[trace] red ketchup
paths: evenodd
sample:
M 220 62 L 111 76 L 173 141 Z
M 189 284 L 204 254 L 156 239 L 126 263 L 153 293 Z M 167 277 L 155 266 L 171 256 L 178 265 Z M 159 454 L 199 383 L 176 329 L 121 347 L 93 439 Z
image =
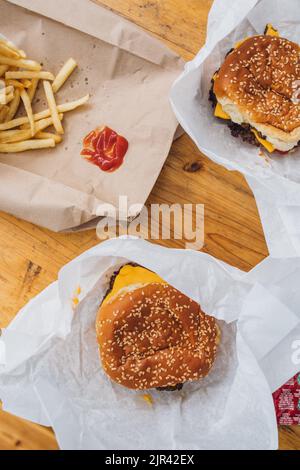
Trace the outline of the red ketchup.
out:
M 97 166 L 103 171 L 108 172 L 112 172 L 118 169 L 122 165 L 129 146 L 128 141 L 123 137 L 119 135 L 113 130 L 108 127 L 104 127 L 100 128 L 97 128 L 88 134 L 83 141 L 83 149 L 80 154 L 85 157 L 90 162 Z

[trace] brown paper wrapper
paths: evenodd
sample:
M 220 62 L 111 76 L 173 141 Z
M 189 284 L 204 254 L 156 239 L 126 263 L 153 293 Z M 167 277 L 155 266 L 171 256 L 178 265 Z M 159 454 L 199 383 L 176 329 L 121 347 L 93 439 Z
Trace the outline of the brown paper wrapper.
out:
M 158 176 L 169 151 L 177 126 L 168 98 L 170 87 L 182 69 L 183 63 L 180 58 L 159 42 L 134 25 L 89 0 L 34 0 L 0 1 L 0 32 L 24 50 L 30 58 L 41 61 L 45 69 L 55 74 L 70 56 L 77 60 L 79 67 L 57 94 L 57 104 L 72 100 L 89 93 L 91 97 L 87 105 L 64 115 L 64 141 L 54 149 L 31 151 L 20 154 L 0 154 L 0 209 L 37 224 L 58 231 L 91 226 L 91 221 L 98 215 L 97 208 L 102 202 L 117 205 L 119 196 L 127 195 L 129 204 L 144 204 Z M 113 173 L 106 173 L 80 156 L 83 137 L 96 127 L 105 124 L 129 140 L 129 148 L 122 166 Z M 34 111 L 47 107 L 42 91 L 37 96 Z

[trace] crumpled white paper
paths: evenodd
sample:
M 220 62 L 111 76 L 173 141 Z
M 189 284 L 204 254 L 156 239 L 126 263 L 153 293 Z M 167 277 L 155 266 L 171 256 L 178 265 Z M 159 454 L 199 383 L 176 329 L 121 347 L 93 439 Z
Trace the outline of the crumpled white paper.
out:
M 267 260 L 250 273 L 246 274 L 204 253 L 163 248 L 138 239 L 124 237 L 105 242 L 91 249 L 67 265 L 60 271 L 58 281 L 51 285 L 23 308 L 0 338 L 0 395 L 5 410 L 31 420 L 54 428 L 60 447 L 67 449 L 274 449 L 278 446 L 276 421 L 270 386 L 275 388 L 293 374 L 293 368 L 289 362 L 268 376 L 270 368 L 278 368 L 276 350 L 295 333 L 300 320 L 294 309 L 300 294 L 295 290 L 293 300 L 281 291 L 282 278 L 287 279 L 291 268 L 285 264 L 276 267 L 276 277 L 272 261 Z M 174 286 L 201 304 L 204 311 L 218 318 L 222 332 L 222 341 L 215 365 L 207 378 L 195 383 L 186 384 L 181 392 L 165 393 L 150 390 L 154 402 L 151 407 L 142 397 L 143 393 L 128 390 L 111 382 L 102 370 L 99 360 L 94 325 L 97 311 L 112 272 L 129 260 L 141 264 L 156 272 Z M 73 313 L 72 300 L 78 286 L 81 286 L 80 303 Z
M 181 125 L 206 155 L 213 160 L 231 170 L 237 170 L 243 173 L 255 195 L 270 253 L 274 257 L 283 257 L 300 256 L 300 149 L 287 156 L 274 155 L 267 158 L 260 156 L 257 148 L 233 138 L 226 124 L 214 118 L 211 105 L 207 98 L 213 73 L 220 67 L 226 54 L 236 42 L 248 36 L 263 33 L 267 23 L 272 23 L 283 36 L 300 44 L 300 9 L 298 0 L 228 0 L 215 0 L 209 15 L 206 44 L 194 59 L 186 65 L 185 70 L 172 89 L 171 100 L 176 115 Z

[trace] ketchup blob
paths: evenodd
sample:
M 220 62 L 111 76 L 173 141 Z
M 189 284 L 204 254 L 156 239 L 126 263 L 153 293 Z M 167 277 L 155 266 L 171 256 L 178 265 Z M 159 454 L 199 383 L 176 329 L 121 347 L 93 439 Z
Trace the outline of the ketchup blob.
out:
M 101 128 L 97 128 L 89 133 L 83 140 L 83 149 L 80 154 L 85 157 L 89 162 L 99 167 L 103 171 L 108 172 L 112 172 L 118 169 L 122 165 L 129 146 L 128 141 L 113 130 L 106 126 Z

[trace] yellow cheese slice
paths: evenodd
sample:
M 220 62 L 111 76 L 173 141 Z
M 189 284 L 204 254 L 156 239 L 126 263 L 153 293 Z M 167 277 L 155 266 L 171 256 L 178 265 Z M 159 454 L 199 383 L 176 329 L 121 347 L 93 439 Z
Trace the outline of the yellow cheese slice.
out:
M 234 45 L 234 49 L 236 49 L 240 47 L 248 38 L 249 37 L 245 38 L 244 39 L 239 41 Z
M 278 31 L 271 25 L 273 24 L 268 23 L 266 27 L 266 31 L 264 34 L 266 35 L 278 37 L 280 36 Z M 239 41 L 235 44 L 234 49 L 236 49 L 240 47 L 248 38 L 248 37 L 241 40 Z
M 116 296 L 120 290 L 132 285 L 145 285 L 151 283 L 155 283 L 168 284 L 155 273 L 148 270 L 148 269 L 138 266 L 125 265 L 121 269 L 114 281 L 113 289 L 111 291 L 106 297 L 102 305 L 108 304 L 109 300 Z
M 269 23 L 268 25 L 267 23 L 265 35 L 273 36 L 278 37 L 280 36 L 278 31 L 272 26 L 273 25 Z
M 275 147 L 269 142 L 265 139 L 261 138 L 258 133 L 255 129 L 251 129 L 251 130 L 254 134 L 256 138 L 260 143 L 261 145 L 265 147 L 268 152 L 271 153 L 275 151 Z
M 222 119 L 229 120 L 231 119 L 229 115 L 224 111 L 221 104 L 219 103 L 217 103 L 214 114 L 217 117 Z

